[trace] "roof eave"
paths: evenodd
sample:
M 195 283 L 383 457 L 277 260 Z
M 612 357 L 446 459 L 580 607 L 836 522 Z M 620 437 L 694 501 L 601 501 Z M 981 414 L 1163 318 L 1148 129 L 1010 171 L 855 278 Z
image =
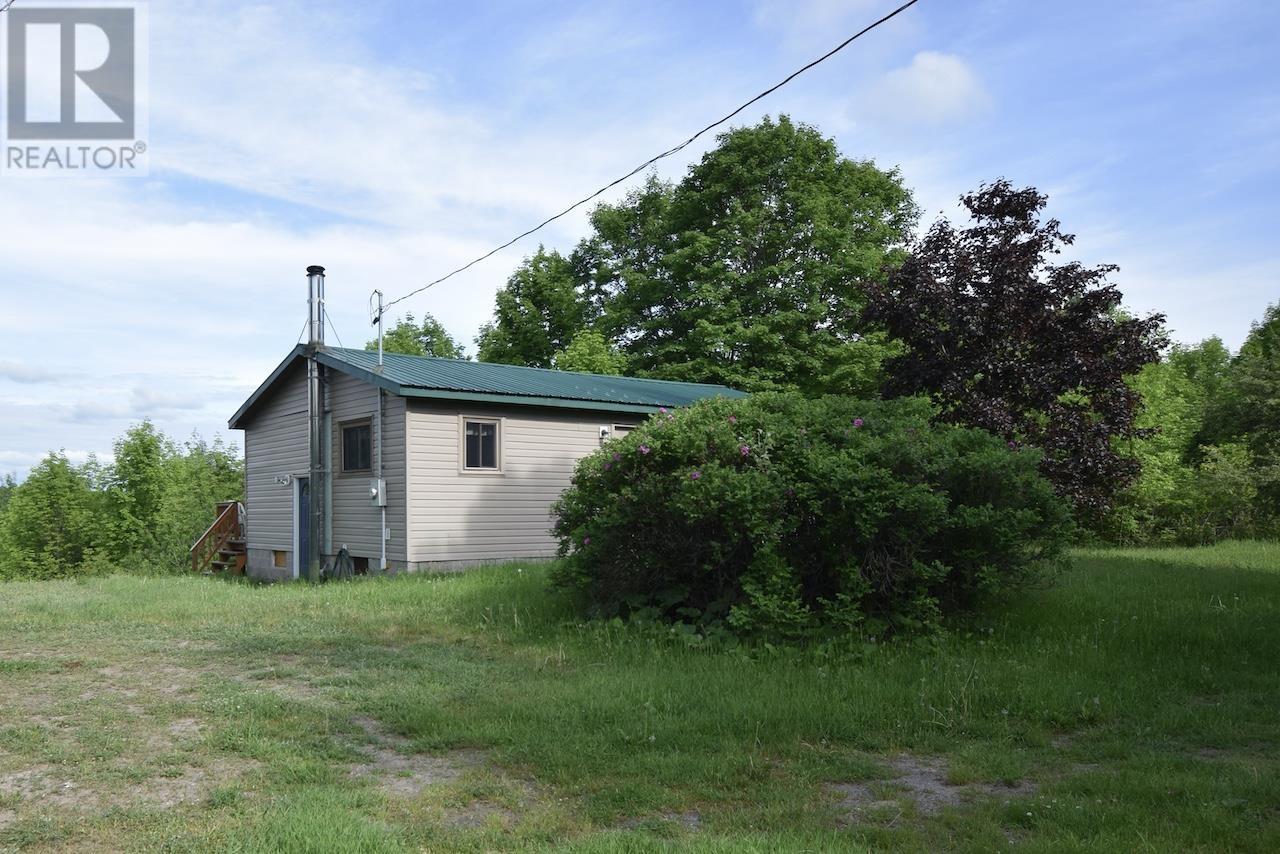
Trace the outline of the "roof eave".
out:
M 596 401 L 549 397 L 460 391 L 407 387 L 402 387 L 401 396 L 423 399 L 455 400 L 473 402 L 536 406 L 582 410 L 642 413 L 647 414 L 659 411 L 662 405 L 634 404 L 616 402 Z
M 403 387 L 398 383 L 375 370 L 370 370 L 354 365 L 347 361 L 336 357 L 325 350 L 317 352 L 317 361 L 321 364 L 335 369 L 388 391 L 394 394 L 403 394 Z
M 229 429 L 243 429 L 243 422 L 261 398 L 305 350 L 304 345 L 298 344 L 290 352 L 252 394 L 228 421 Z

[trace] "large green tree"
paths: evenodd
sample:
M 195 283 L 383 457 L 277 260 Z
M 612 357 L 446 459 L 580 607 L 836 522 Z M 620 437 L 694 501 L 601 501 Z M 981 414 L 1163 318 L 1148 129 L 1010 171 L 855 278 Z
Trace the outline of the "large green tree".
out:
M 429 356 L 456 359 L 466 359 L 465 350 L 431 314 L 425 314 L 419 323 L 410 312 L 384 333 L 384 352 L 415 356 Z M 366 343 L 365 350 L 377 351 L 378 343 L 376 337 Z
M 172 443 L 147 420 L 130 428 L 113 444 L 114 461 L 106 473 L 104 534 L 111 557 L 120 560 L 147 552 L 155 542 L 158 532 L 155 523 L 165 485 L 167 469 L 175 454 Z
M 0 578 L 51 578 L 75 574 L 91 559 L 103 536 L 99 497 L 94 492 L 88 477 L 60 452 L 51 454 L 33 468 L 24 481 L 14 489 L 0 519 Z
M 1218 406 L 1211 411 L 1205 427 L 1208 436 L 1221 442 L 1234 441 L 1242 443 L 1248 448 L 1259 483 L 1260 499 L 1269 517 L 1280 517 L 1280 303 L 1267 307 L 1262 319 L 1255 324 L 1232 363 Z
M 785 116 L 720 135 L 718 144 L 676 184 L 652 177 L 617 204 L 599 205 L 591 216 L 592 232 L 568 258 L 541 248 L 521 265 L 498 295 L 494 318 L 477 338 L 481 360 L 547 367 L 587 328 L 600 333 L 625 357 L 624 373 L 672 379 L 724 383 L 748 390 L 799 389 L 808 392 L 868 393 L 878 385 L 880 364 L 894 349 L 883 334 L 861 322 L 865 288 L 899 258 L 917 212 L 897 173 L 842 156 L 833 141 Z
M 652 178 L 620 203 L 598 207 L 591 218 L 595 233 L 578 251 L 591 274 L 583 290 L 604 306 L 602 326 L 627 356 L 629 373 L 672 379 L 723 383 L 747 390 L 799 389 L 808 392 L 866 393 L 874 387 L 887 350 L 884 339 L 862 321 L 865 287 L 897 259 L 918 212 L 898 173 L 842 156 L 835 143 L 817 130 L 784 117 L 722 134 L 717 144 L 674 186 Z
M 1111 539 L 1129 543 L 1175 542 L 1198 542 L 1211 539 L 1216 519 L 1238 515 L 1240 494 L 1227 503 L 1211 501 L 1211 486 L 1220 482 L 1224 465 L 1239 458 L 1237 451 L 1206 444 L 1203 439 L 1209 411 L 1216 405 L 1230 368 L 1231 354 L 1216 336 L 1191 347 L 1175 345 L 1165 359 L 1148 365 L 1130 379 L 1130 385 L 1141 397 L 1141 409 L 1135 420 L 1138 433 L 1122 447 L 1140 462 L 1141 476 L 1118 500 L 1113 513 L 1099 524 L 1099 531 Z
M 1268 306 L 1262 319 L 1255 323 L 1232 363 L 1224 387 L 1221 403 L 1215 413 L 1217 429 L 1228 438 L 1245 439 L 1254 453 L 1261 459 L 1280 454 L 1280 303 Z
M 497 294 L 493 320 L 482 327 L 476 340 L 479 361 L 550 368 L 557 352 L 566 349 L 577 335 L 587 327 L 595 315 L 581 285 L 582 276 L 575 270 L 573 263 L 554 250 L 548 251 L 540 246 L 534 254 L 524 260 Z

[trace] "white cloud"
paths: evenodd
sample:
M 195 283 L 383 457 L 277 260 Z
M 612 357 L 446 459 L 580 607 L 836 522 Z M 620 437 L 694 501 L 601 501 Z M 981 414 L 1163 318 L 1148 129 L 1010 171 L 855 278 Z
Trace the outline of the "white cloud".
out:
M 202 410 L 206 404 L 206 397 L 191 393 L 177 393 L 161 391 L 147 387 L 135 386 L 132 390 L 130 400 L 132 414 L 146 418 L 153 418 L 157 415 L 178 411 Z
M 824 45 L 829 48 L 891 10 L 894 6 L 879 0 L 757 0 L 753 12 L 753 18 L 758 27 L 781 33 L 786 46 L 793 50 L 811 50 Z M 899 16 L 893 23 L 900 33 L 910 26 L 908 16 Z M 877 34 L 888 37 L 888 30 Z
M 992 99 L 975 73 L 963 59 L 955 55 L 931 51 L 923 51 L 916 54 L 908 66 L 891 71 L 871 85 L 863 102 L 864 116 L 867 120 L 898 127 L 930 127 L 971 119 L 986 112 L 992 106 Z
M 31 384 L 47 383 L 57 379 L 59 374 L 42 367 L 18 361 L 0 360 L 0 379 L 6 379 L 16 383 Z
M 8 451 L 0 451 L 0 474 L 6 474 L 14 470 L 25 472 L 45 458 L 52 451 L 35 453 Z M 76 449 L 57 449 L 72 463 L 78 465 L 82 464 L 92 457 L 102 464 L 110 463 L 114 458 L 112 454 Z

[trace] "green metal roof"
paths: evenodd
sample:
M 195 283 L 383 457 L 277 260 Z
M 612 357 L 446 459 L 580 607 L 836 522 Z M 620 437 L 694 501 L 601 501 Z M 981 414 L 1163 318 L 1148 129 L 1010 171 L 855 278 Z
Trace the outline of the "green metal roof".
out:
M 400 396 L 630 412 L 651 412 L 663 407 L 683 406 L 709 396 L 746 397 L 744 393 L 727 386 L 591 374 L 449 359 L 386 354 L 381 370 L 377 364 L 377 353 L 363 350 L 323 347 L 316 356 L 319 362 Z M 305 347 L 299 344 L 229 421 L 230 427 L 237 430 L 258 401 L 293 364 L 304 357 Z

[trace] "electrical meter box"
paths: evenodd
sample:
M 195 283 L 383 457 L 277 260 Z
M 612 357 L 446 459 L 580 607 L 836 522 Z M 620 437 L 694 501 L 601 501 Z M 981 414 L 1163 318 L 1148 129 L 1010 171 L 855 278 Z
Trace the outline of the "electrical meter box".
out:
M 378 478 L 370 480 L 369 491 L 372 506 L 379 507 L 386 507 L 385 483 L 384 479 Z

